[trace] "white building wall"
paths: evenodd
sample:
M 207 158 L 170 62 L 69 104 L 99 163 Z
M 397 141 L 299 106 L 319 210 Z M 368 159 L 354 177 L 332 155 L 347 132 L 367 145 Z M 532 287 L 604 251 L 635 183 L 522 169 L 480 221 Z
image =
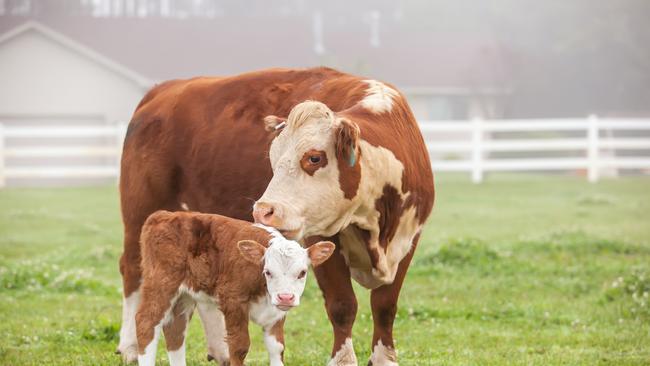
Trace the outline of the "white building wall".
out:
M 29 117 L 66 116 L 73 115 L 102 117 L 106 123 L 113 123 L 117 121 L 128 121 L 137 104 L 146 91 L 134 81 L 119 74 L 34 30 L 30 30 L 0 44 L 0 119 L 4 116 Z

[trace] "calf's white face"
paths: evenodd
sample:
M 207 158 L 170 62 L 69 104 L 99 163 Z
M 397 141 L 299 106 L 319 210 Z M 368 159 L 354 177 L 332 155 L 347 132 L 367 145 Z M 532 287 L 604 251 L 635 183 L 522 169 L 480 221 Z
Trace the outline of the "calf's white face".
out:
M 316 235 L 331 236 L 342 228 L 336 223 L 352 206 L 351 199 L 345 199 L 345 193 L 341 187 L 342 172 L 339 166 L 344 163 L 347 169 L 358 164 L 358 141 L 359 131 L 357 126 L 344 118 L 338 118 L 323 102 L 307 101 L 297 105 L 292 109 L 286 122 L 270 115 L 264 121 L 284 128 L 273 141 L 269 152 L 273 176 L 266 190 L 260 199 L 255 203 L 253 215 L 256 222 L 277 228 L 287 237 L 298 239 L 307 236 Z
M 245 259 L 253 263 L 258 264 L 263 261 L 263 274 L 266 281 L 268 294 L 272 304 L 285 311 L 295 306 L 299 305 L 301 296 L 304 290 L 307 272 L 309 264 L 316 266 L 327 260 L 334 251 L 336 245 L 327 241 L 317 243 L 306 249 L 294 241 L 288 240 L 276 235 L 271 241 L 268 248 L 252 240 L 245 240 L 238 242 L 238 247 L 241 254 Z

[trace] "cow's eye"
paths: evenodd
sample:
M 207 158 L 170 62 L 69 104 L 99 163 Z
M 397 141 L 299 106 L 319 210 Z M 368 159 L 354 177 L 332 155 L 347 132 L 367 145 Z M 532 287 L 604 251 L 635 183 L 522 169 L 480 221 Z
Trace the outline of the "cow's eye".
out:
M 306 271 L 304 270 L 300 272 L 297 278 L 300 279 L 304 278 L 306 275 Z
M 266 277 L 271 278 L 272 278 L 272 275 L 270 271 L 268 270 L 266 270 L 263 272 Z
M 317 155 L 313 155 L 309 157 L 309 159 L 310 163 L 315 164 L 316 164 L 320 163 L 321 159 L 321 157 Z

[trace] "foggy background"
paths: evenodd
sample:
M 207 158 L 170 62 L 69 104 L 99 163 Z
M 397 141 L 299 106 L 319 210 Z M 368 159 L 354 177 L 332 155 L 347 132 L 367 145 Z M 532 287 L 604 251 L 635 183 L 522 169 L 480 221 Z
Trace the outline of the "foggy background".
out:
M 513 0 L 471 1 L 353 1 L 257 0 L 235 1 L 208 0 L 0 0 L 0 34 L 28 20 L 36 20 L 148 78 L 154 82 L 200 75 L 230 75 L 266 67 L 306 67 L 324 65 L 394 83 L 409 95 L 425 95 L 426 111 L 418 110 L 419 117 L 430 119 L 465 119 L 475 112 L 467 106 L 469 96 L 487 101 L 490 111 L 481 111 L 486 117 L 504 118 L 612 116 L 650 116 L 650 2 L 643 0 L 583 0 L 561 1 Z
M 273 67 L 306 67 L 325 66 L 393 84 L 407 97 L 427 144 L 434 171 L 470 172 L 474 182 L 481 182 L 486 171 L 538 171 L 588 176 L 591 181 L 623 174 L 650 174 L 650 0 L 577 0 L 565 1 L 507 0 L 407 1 L 205 0 L 0 0 L 0 186 L 102 183 L 113 182 L 119 174 L 121 145 L 128 121 L 142 96 L 155 84 L 169 79 L 199 76 L 224 76 Z

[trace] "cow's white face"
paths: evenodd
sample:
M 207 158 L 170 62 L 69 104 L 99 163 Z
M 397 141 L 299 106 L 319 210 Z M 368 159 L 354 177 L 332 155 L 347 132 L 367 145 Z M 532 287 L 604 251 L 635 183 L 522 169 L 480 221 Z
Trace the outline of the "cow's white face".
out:
M 352 206 L 352 201 L 346 198 L 340 182 L 342 178 L 341 164 L 346 164 L 348 168 L 358 166 L 358 127 L 345 119 L 337 118 L 327 106 L 319 102 L 308 101 L 297 105 L 292 110 L 282 130 L 272 143 L 270 150 L 270 160 L 273 172 L 273 177 L 264 194 L 254 205 L 254 221 L 276 228 L 288 237 L 299 239 L 306 236 L 319 235 L 330 236 L 342 229 L 339 221 Z
M 238 247 L 242 256 L 250 262 L 258 264 L 263 260 L 263 272 L 266 282 L 268 294 L 272 304 L 282 310 L 286 311 L 298 305 L 305 286 L 307 271 L 310 264 L 316 266 L 327 260 L 334 251 L 336 245 L 326 241 L 317 243 L 306 249 L 295 242 L 277 235 L 270 241 L 268 249 L 253 240 L 245 240 L 238 242 Z

